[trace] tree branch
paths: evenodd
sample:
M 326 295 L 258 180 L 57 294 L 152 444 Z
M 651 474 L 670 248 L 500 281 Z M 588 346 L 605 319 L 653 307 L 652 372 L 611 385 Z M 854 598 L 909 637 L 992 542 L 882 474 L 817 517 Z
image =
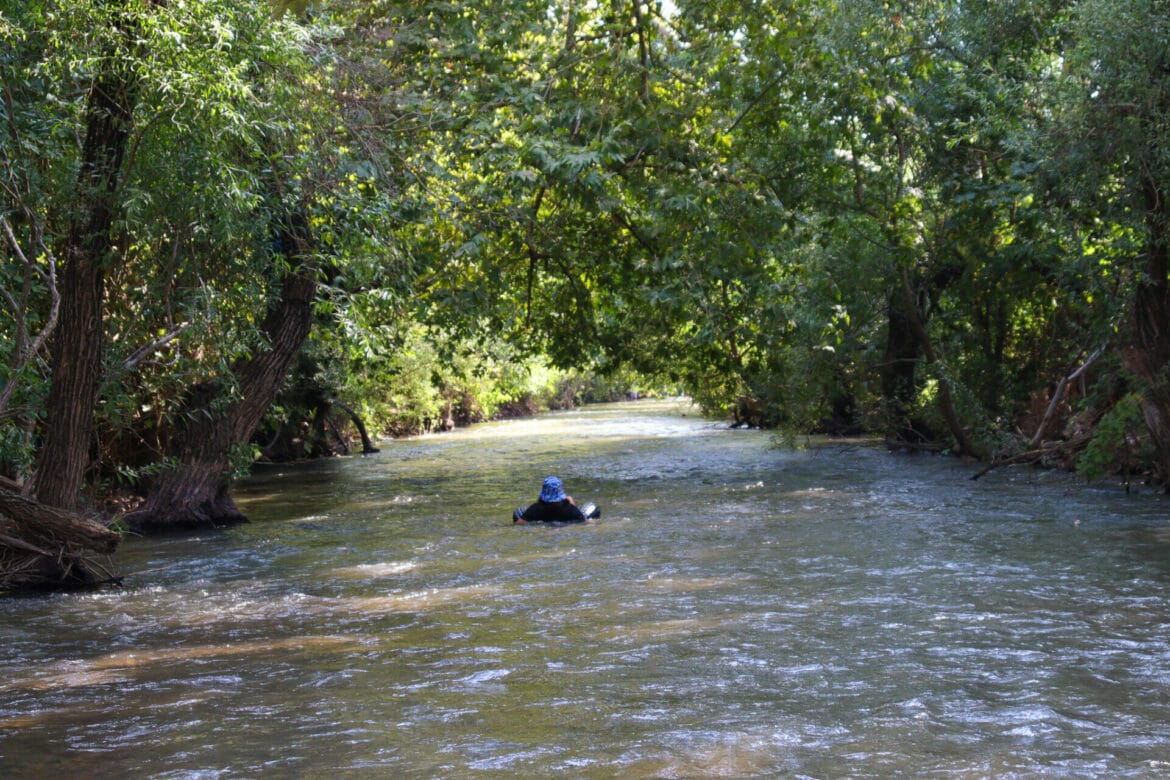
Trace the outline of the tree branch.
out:
M 1060 381 L 1054 394 L 1047 407 L 1044 415 L 1029 443 L 1029 447 L 1035 447 L 1041 439 L 1051 421 L 1068 385 L 1078 379 L 1093 363 L 1103 352 L 1107 345 L 1103 345 L 1090 355 L 1084 363 L 1071 374 Z
M 183 323 L 168 333 L 142 346 L 126 359 L 123 363 L 123 370 L 130 371 L 136 368 L 138 364 L 148 356 L 178 338 L 184 331 L 190 327 L 190 323 Z
M 34 228 L 37 246 L 44 255 L 48 264 L 47 272 L 42 271 L 29 261 L 6 216 L 0 215 L 0 225 L 14 252 L 27 269 L 31 269 L 46 280 L 50 296 L 50 308 L 46 321 L 36 336 L 29 343 L 27 327 L 27 307 L 15 299 L 9 290 L 0 285 L 0 293 L 11 308 L 13 317 L 19 327 L 11 367 L 11 377 L 0 392 L 0 418 L 6 416 L 5 412 L 17 385 L 19 371 L 44 348 L 45 344 L 57 325 L 60 307 L 60 294 L 57 283 L 55 256 L 44 244 L 40 231 Z

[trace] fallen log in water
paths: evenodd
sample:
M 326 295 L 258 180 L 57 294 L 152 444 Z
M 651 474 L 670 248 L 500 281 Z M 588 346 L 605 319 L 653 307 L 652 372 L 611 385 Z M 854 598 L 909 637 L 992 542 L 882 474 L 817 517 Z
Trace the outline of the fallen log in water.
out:
M 60 589 L 89 586 L 117 580 L 94 556 L 112 554 L 122 539 L 119 533 L 81 514 L 42 504 L 3 485 L 0 489 L 0 589 Z
M 1055 458 L 1063 460 L 1068 459 L 1072 454 L 1084 448 L 1092 438 L 1091 434 L 1064 441 L 1049 442 L 1038 448 L 999 458 L 989 463 L 978 472 L 971 476 L 970 480 L 977 480 L 994 470 L 1003 466 L 1025 463 L 1036 463 Z

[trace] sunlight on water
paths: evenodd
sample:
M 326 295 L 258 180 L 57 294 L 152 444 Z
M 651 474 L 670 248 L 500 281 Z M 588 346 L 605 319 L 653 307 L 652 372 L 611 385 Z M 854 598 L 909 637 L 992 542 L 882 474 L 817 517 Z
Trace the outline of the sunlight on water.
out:
M 169 777 L 631 777 L 1158 777 L 1170 770 L 1170 535 L 1165 498 L 1082 484 L 1064 474 L 1005 469 L 971 483 L 972 466 L 948 458 L 891 456 L 869 442 L 815 442 L 803 451 L 778 450 L 767 432 L 735 430 L 702 418 L 683 400 L 608 405 L 381 444 L 381 454 L 294 466 L 263 466 L 236 494 L 252 523 L 222 532 L 128 541 L 119 555 L 125 589 L 1 601 L 4 646 L 0 661 L 0 768 L 4 776 Z M 511 510 L 532 500 L 546 474 L 561 475 L 571 495 L 602 504 L 600 524 L 564 528 L 512 526 Z
M 355 579 L 380 578 L 392 577 L 417 568 L 418 563 L 409 561 L 363 564 L 333 570 L 332 575 L 336 577 Z
M 695 578 L 661 577 L 649 576 L 636 584 L 640 589 L 660 592 L 691 592 L 731 586 L 736 582 L 735 578 L 728 577 L 716 578 Z
M 382 612 L 404 612 L 426 610 L 441 606 L 462 603 L 473 603 L 493 598 L 501 592 L 497 586 L 478 585 L 454 588 L 429 590 L 382 596 L 343 599 L 337 602 L 320 605 L 324 610 L 365 613 Z
M 630 625 L 624 624 L 610 627 L 602 636 L 610 641 L 636 644 L 661 640 L 673 637 L 688 636 L 720 631 L 730 628 L 743 628 L 745 616 L 741 615 L 724 617 L 710 617 L 638 623 Z
M 39 690 L 99 685 L 127 681 L 134 670 L 186 663 L 213 658 L 220 659 L 246 655 L 254 656 L 276 653 L 287 653 L 308 648 L 351 649 L 354 643 L 350 639 L 334 637 L 300 637 L 271 641 L 255 641 L 231 644 L 123 651 L 92 659 L 63 661 L 49 664 L 26 679 L 8 679 L 0 684 L 0 693 L 26 688 Z

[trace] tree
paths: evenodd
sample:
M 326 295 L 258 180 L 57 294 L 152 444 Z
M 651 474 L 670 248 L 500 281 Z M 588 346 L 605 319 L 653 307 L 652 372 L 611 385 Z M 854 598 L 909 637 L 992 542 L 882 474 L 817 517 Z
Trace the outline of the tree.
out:
M 5 118 L 4 143 L 0 144 L 0 256 L 6 261 L 0 265 L 0 329 L 11 336 L 0 344 L 5 366 L 0 392 L 0 473 L 22 483 L 32 469 L 32 426 L 45 381 L 42 370 L 48 348 L 48 340 L 57 324 L 60 310 L 56 256 L 51 246 L 45 212 L 37 207 L 44 166 L 36 164 L 43 137 L 51 135 L 52 117 L 31 109 L 35 90 L 32 66 L 36 44 L 14 20 L 0 24 L 0 43 L 4 55 L 0 61 L 0 114 Z
M 172 461 L 152 483 L 145 504 L 124 516 L 127 523 L 141 531 L 217 526 L 241 522 L 246 519 L 231 500 L 230 487 L 234 472 L 232 459 L 248 441 L 282 385 L 310 330 L 318 269 L 312 261 L 313 243 L 306 222 L 292 219 L 282 234 L 291 267 L 278 282 L 281 292 L 259 328 L 265 344 L 251 356 L 237 360 L 228 377 L 195 385 L 184 402 L 171 444 Z
M 5 62 L 5 103 L 12 146 L 5 145 L 6 245 L 17 255 L 24 245 L 44 247 L 43 260 L 24 254 L 25 278 L 52 280 L 52 257 L 60 258 L 58 283 L 40 298 L 53 304 L 43 319 L 12 306 L 16 296 L 5 296 L 19 324 L 42 321 L 46 330 L 60 311 L 50 364 L 53 370 L 36 479 L 37 495 L 44 503 L 72 507 L 94 455 L 96 422 L 116 428 L 127 424 L 139 404 L 124 404 L 135 374 L 159 351 L 173 349 L 172 376 L 183 380 L 237 359 L 260 323 L 247 324 L 263 285 L 251 281 L 270 260 L 273 228 L 299 209 L 296 197 L 264 197 L 272 185 L 273 145 L 284 155 L 284 142 L 315 122 L 302 96 L 308 85 L 303 28 L 288 19 L 274 19 L 269 5 L 208 2 L 176 5 L 129 1 L 109 6 L 82 2 L 21 8 L 28 35 L 13 35 Z M 278 263 L 271 277 L 300 301 L 293 282 L 316 272 L 286 273 Z M 28 365 L 35 343 L 24 338 L 12 353 L 13 369 Z M 14 369 L 5 384 L 29 380 Z M 83 143 L 71 145 L 70 121 Z M 155 383 L 162 374 L 148 371 L 144 379 Z M 223 327 L 228 317 L 245 327 Z M 75 185 L 64 183 L 71 170 Z
M 64 221 L 66 225 L 61 243 L 60 314 L 51 354 L 52 376 L 46 407 L 45 431 L 35 478 L 35 492 L 40 502 L 70 510 L 75 506 L 89 456 L 93 414 L 97 402 L 104 335 L 102 314 L 105 270 L 110 260 L 111 231 L 119 212 L 118 188 L 131 131 L 132 119 L 138 86 L 132 58 L 127 55 L 134 45 L 134 10 L 127 4 L 115 4 L 111 14 L 100 22 L 106 27 L 104 40 L 98 39 L 99 60 L 85 98 L 83 139 L 77 170 L 76 201 Z
M 1170 16 L 1156 4 L 1140 1 L 1104 2 L 1084 0 L 1076 5 L 1070 29 L 1072 37 L 1050 137 L 1061 164 L 1054 169 L 1063 180 L 1058 192 L 1081 214 L 1091 217 L 1084 227 L 1091 248 L 1098 246 L 1113 257 L 1112 247 L 1131 245 L 1121 267 L 1135 282 L 1125 322 L 1125 364 L 1139 382 L 1141 411 L 1156 452 L 1157 476 L 1163 485 L 1170 484 L 1170 283 L 1170 113 L 1170 55 L 1165 44 L 1170 32 Z

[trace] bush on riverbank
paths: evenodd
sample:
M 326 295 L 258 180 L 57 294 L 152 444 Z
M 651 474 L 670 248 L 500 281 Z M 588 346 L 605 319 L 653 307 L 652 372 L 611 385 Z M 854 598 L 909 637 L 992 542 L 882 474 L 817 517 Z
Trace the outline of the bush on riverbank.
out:
M 525 357 L 503 341 L 482 335 L 474 341 L 452 339 L 442 332 L 416 324 L 345 359 L 337 344 L 318 339 L 302 354 L 285 389 L 253 438 L 255 453 L 268 460 L 296 460 L 345 453 L 357 448 L 362 426 L 373 436 L 399 437 L 446 431 L 483 421 L 530 416 L 546 411 L 648 395 L 647 387 L 676 388 L 648 380 L 627 367 L 607 373 L 577 369 L 557 369 L 541 358 Z

